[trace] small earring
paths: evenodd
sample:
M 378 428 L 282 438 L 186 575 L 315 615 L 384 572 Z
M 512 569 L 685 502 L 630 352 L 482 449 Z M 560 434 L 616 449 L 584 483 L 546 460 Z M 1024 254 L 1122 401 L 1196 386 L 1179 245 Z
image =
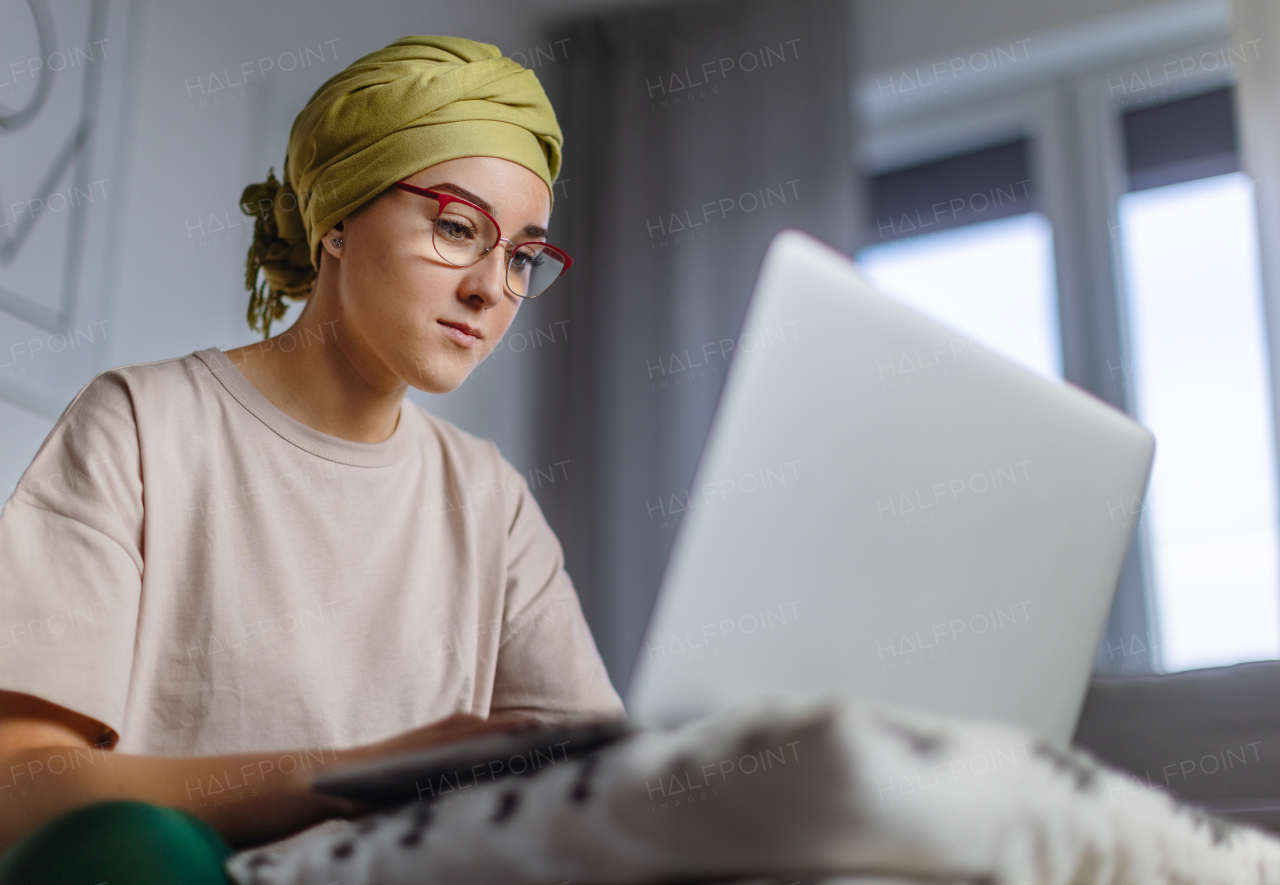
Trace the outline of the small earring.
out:
M 334 247 L 340 247 L 344 242 L 343 238 L 339 237 L 335 238 L 331 241 Z

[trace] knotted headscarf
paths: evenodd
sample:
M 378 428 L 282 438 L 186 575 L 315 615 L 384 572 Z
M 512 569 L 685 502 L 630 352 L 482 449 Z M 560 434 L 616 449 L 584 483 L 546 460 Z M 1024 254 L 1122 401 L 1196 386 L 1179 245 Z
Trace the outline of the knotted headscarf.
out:
M 271 170 L 266 181 L 245 188 L 240 202 L 243 213 L 257 217 L 246 265 L 246 286 L 251 293 L 248 317 L 250 326 L 268 336 L 271 323 L 285 313 L 284 297 L 295 300 L 308 298 L 319 266 L 320 239 L 339 221 L 398 181 L 439 162 L 470 156 L 498 157 L 520 164 L 540 176 L 550 191 L 560 168 L 562 136 L 552 108 L 534 73 L 502 55 L 496 46 L 455 37 L 411 35 L 356 61 L 322 85 L 293 122 L 281 182 Z

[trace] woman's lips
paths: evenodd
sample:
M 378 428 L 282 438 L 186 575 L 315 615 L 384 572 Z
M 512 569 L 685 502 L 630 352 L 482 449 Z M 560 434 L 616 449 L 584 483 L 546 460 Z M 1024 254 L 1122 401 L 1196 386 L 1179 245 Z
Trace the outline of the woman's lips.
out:
M 438 321 L 444 330 L 447 336 L 456 343 L 466 348 L 472 348 L 478 343 L 479 337 L 469 333 L 458 327 L 442 321 Z

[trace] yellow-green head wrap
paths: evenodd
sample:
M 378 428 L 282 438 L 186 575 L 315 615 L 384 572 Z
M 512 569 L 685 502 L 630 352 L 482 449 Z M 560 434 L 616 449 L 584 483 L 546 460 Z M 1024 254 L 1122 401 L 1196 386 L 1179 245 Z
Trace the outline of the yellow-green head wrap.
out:
M 434 164 L 463 157 L 484 156 L 508 159 L 535 172 L 551 189 L 560 168 L 562 137 L 553 110 L 534 73 L 502 55 L 496 46 L 455 37 L 409 36 L 356 61 L 322 85 L 293 122 L 281 182 L 271 172 L 266 182 L 247 186 L 241 197 L 242 211 L 257 218 L 246 267 L 246 286 L 252 294 L 248 314 L 250 326 L 268 335 L 271 322 L 285 314 L 284 298 L 305 299 L 310 293 L 319 265 L 320 238 L 339 221 L 398 181 Z

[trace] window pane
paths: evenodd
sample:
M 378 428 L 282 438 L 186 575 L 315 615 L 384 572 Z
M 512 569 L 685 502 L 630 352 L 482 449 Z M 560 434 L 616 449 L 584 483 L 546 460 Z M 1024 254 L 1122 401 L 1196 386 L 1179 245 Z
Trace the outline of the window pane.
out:
M 1029 141 L 1024 139 L 870 176 L 867 183 L 870 206 L 879 243 L 917 236 L 1018 215 L 1033 211 L 1035 194 L 1028 168 Z
M 888 292 L 923 313 L 957 330 L 985 346 L 1046 376 L 1061 377 L 1061 356 L 1051 226 L 1039 212 L 968 226 L 940 234 L 919 237 L 868 247 L 856 256 L 866 274 Z
M 1128 194 L 1119 203 L 1120 234 L 1127 291 L 1131 365 L 1123 368 L 1132 386 L 1138 418 L 1156 434 L 1157 450 L 1144 516 L 1150 544 L 1151 572 L 1164 668 L 1171 671 L 1277 657 L 1280 652 L 1280 594 L 1278 590 L 1274 448 L 1251 181 L 1243 174 L 1235 173 Z
M 1226 174 L 1240 170 L 1234 115 L 1234 88 L 1227 88 L 1125 113 L 1122 118 L 1130 190 L 1135 191 Z

